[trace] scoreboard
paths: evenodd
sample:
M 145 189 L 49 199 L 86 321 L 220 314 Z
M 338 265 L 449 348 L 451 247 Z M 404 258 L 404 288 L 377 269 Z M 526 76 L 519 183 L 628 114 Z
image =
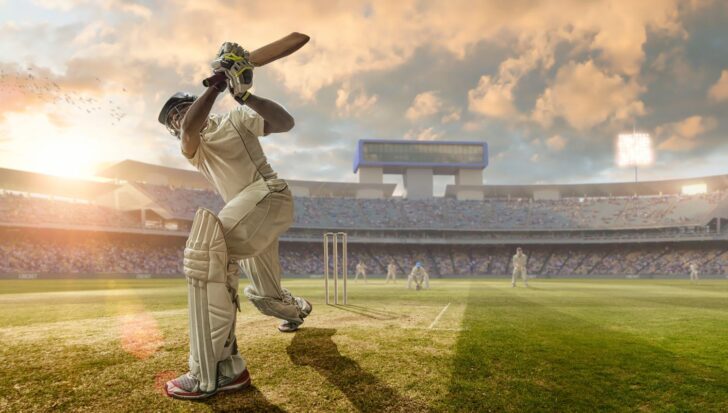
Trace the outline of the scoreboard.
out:
M 394 173 L 399 172 L 404 168 L 431 168 L 436 174 L 443 173 L 451 173 L 456 169 L 484 169 L 487 165 L 487 144 L 483 142 L 452 142 L 442 141 L 432 142 L 397 140 L 360 140 L 357 149 L 357 153 L 355 157 L 354 173 L 361 167 L 383 167 L 386 173 Z

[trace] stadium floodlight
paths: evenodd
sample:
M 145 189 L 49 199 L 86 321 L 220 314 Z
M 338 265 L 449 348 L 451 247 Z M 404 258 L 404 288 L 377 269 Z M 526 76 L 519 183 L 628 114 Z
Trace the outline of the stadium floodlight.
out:
M 682 188 L 682 194 L 685 195 L 692 195 L 703 194 L 707 193 L 707 185 L 704 183 L 697 183 L 699 184 L 684 185 Z
M 654 154 L 650 134 L 633 132 L 629 133 L 619 134 L 617 141 L 617 165 L 620 167 L 635 167 L 635 183 L 637 180 L 637 167 L 642 166 L 651 165 L 654 161 Z

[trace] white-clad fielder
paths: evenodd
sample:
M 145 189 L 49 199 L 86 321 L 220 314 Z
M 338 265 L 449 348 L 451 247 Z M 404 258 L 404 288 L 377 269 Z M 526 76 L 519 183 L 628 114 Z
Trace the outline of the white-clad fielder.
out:
M 366 272 L 367 268 L 365 264 L 361 261 L 359 261 L 356 266 L 355 281 L 357 281 L 360 275 L 363 277 L 365 284 L 367 281 L 367 274 Z
M 699 279 L 699 271 L 697 263 L 691 262 L 689 265 L 690 276 L 690 280 L 693 281 L 698 281 Z
M 413 282 L 415 284 L 415 288 L 418 290 L 422 288 L 429 289 L 429 275 L 422 265 L 418 260 L 413 267 L 408 277 L 408 284 L 407 288 L 411 290 Z
M 393 283 L 396 283 L 396 273 L 397 269 L 395 264 L 394 261 L 390 261 L 387 267 L 387 273 L 385 283 L 389 283 L 390 279 Z
M 512 287 L 515 287 L 517 278 L 520 277 L 523 281 L 526 287 L 528 287 L 527 262 L 528 258 L 526 254 L 523 254 L 522 249 L 518 246 L 516 253 L 512 259 L 513 268 L 512 279 Z
M 209 87 L 199 98 L 185 93 L 177 93 L 166 102 L 158 118 L 180 141 L 182 154 L 209 180 L 227 203 L 218 215 L 204 208 L 197 209 L 184 253 L 184 272 L 188 281 L 189 335 L 190 341 L 189 372 L 166 383 L 165 392 L 173 398 L 199 399 L 211 396 L 220 391 L 240 389 L 251 384 L 246 362 L 238 352 L 235 335 L 236 312 L 239 308 L 238 288 L 239 270 L 243 271 L 251 283 L 243 293 L 260 312 L 284 320 L 278 329 L 283 332 L 296 331 L 313 308 L 310 303 L 282 288 L 277 239 L 293 222 L 293 199 L 286 182 L 278 177 L 266 160 L 259 138 L 272 133 L 286 132 L 294 126 L 294 119 L 284 108 L 274 102 L 251 94 L 248 90 L 252 83 L 252 67 L 247 59 L 249 53 L 234 43 L 224 43 L 217 55 L 217 61 L 228 59 L 227 81 Z M 227 87 L 241 105 L 223 115 L 209 114 L 218 96 Z

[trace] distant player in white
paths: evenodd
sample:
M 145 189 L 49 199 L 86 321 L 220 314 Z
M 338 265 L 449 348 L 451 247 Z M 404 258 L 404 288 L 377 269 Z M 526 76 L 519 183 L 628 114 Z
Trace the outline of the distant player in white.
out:
M 366 270 L 367 268 L 365 264 L 361 261 L 356 265 L 356 268 L 355 281 L 357 281 L 360 275 L 363 277 L 365 284 L 367 281 L 367 275 Z
M 516 253 L 512 259 L 513 266 L 512 281 L 512 287 L 516 286 L 517 277 L 520 277 L 523 281 L 526 287 L 528 287 L 527 276 L 527 262 L 528 256 L 522 252 L 522 248 L 518 247 Z
M 389 283 L 390 279 L 393 283 L 396 283 L 396 271 L 397 269 L 395 264 L 394 261 L 390 261 L 387 267 L 387 273 L 385 283 Z
M 412 288 L 412 284 L 415 283 L 416 289 L 424 288 L 427 289 L 429 288 L 429 275 L 420 262 L 418 261 L 412 269 L 408 277 L 408 284 L 407 288 L 410 289 Z
M 690 280 L 693 281 L 698 281 L 699 279 L 699 273 L 698 266 L 696 263 L 692 262 L 690 263 L 689 264 L 690 276 Z

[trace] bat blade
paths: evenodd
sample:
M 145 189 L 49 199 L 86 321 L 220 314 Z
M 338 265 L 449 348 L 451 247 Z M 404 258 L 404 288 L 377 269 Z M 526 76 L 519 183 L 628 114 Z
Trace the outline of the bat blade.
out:
M 287 36 L 255 50 L 250 53 L 249 60 L 255 67 L 260 67 L 289 55 L 293 53 L 305 45 L 311 38 L 303 33 L 293 32 Z M 225 74 L 218 73 L 203 80 L 203 85 L 207 87 L 225 80 Z
M 292 54 L 303 46 L 309 41 L 310 37 L 301 33 L 294 32 L 278 40 L 251 52 L 249 59 L 252 64 L 257 67 L 263 66 L 274 61 Z

